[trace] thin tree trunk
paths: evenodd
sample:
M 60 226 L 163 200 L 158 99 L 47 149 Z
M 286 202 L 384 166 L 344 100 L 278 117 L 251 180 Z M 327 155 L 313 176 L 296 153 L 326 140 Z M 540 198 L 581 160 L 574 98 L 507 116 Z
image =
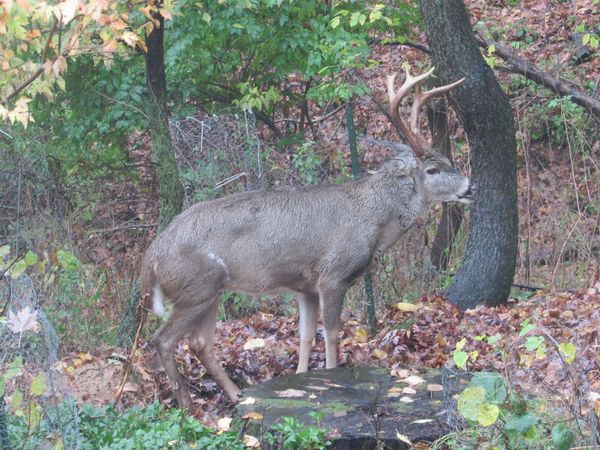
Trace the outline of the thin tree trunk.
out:
M 146 56 L 146 70 L 149 95 L 149 108 L 148 115 L 150 119 L 150 128 L 153 150 L 153 160 L 157 167 L 160 191 L 160 214 L 158 232 L 162 231 L 175 216 L 181 212 L 183 204 L 183 189 L 180 181 L 178 167 L 174 156 L 172 142 L 168 122 L 169 114 L 167 104 L 167 93 L 164 60 L 164 34 L 163 19 L 161 15 L 157 13 L 153 17 L 159 24 L 147 37 L 146 42 L 148 50 Z
M 450 255 L 454 243 L 455 237 L 461 225 L 463 216 L 463 211 L 460 205 L 452 203 L 443 203 L 442 208 L 442 212 L 431 248 L 430 253 L 430 258 L 431 262 L 438 272 L 447 270 Z M 445 99 L 440 98 L 432 100 L 426 111 L 432 136 L 432 146 L 452 162 L 452 155 L 448 129 L 447 111 Z
M 482 303 L 493 305 L 503 304 L 508 299 L 516 264 L 518 225 L 516 174 L 516 144 L 512 111 L 507 98 L 500 88 L 491 70 L 481 56 L 470 25 L 469 17 L 464 4 L 461 0 L 421 0 L 420 5 L 440 83 L 445 84 L 466 76 L 466 81 L 453 90 L 450 95 L 451 102 L 463 124 L 469 141 L 472 166 L 471 178 L 476 183 L 478 191 L 477 198 L 471 208 L 470 227 L 464 260 L 446 294 L 448 298 L 462 309 L 472 308 Z
M 156 165 L 159 183 L 160 209 L 158 232 L 163 230 L 177 214 L 181 212 L 183 205 L 183 188 L 180 181 L 178 167 L 174 156 L 172 142 L 168 122 L 168 116 L 166 78 L 164 62 L 164 38 L 163 17 L 156 12 L 153 16 L 158 25 L 146 38 L 147 51 L 146 58 L 146 69 L 148 94 L 148 116 L 150 120 L 150 130 L 153 150 L 152 159 Z M 129 346 L 134 335 L 139 319 L 139 309 L 138 304 L 141 298 L 139 280 L 135 279 L 133 284 L 118 332 L 118 345 Z

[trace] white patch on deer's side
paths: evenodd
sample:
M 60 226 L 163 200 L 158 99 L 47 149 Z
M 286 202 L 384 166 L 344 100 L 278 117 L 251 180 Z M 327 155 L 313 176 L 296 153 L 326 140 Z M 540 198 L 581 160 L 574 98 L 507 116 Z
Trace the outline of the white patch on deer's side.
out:
M 211 252 L 209 252 L 207 256 L 208 256 L 208 258 L 215 262 L 219 265 L 224 268 L 227 274 L 228 274 L 228 269 L 224 261 L 220 256 L 215 254 Z
M 153 311 L 156 315 L 163 316 L 165 313 L 165 301 L 164 294 L 158 282 L 153 288 L 152 307 Z

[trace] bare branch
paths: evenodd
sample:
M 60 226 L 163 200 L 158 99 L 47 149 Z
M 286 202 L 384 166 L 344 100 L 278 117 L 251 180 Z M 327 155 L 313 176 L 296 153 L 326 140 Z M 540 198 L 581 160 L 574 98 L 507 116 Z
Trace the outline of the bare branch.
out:
M 476 34 L 475 36 L 479 45 L 483 47 L 494 46 L 494 53 L 504 60 L 511 72 L 520 74 L 533 81 L 553 91 L 562 96 L 570 96 L 573 102 L 586 109 L 600 118 L 600 102 L 599 100 L 586 95 L 578 89 L 566 81 L 553 77 L 543 72 L 534 65 L 505 47 L 497 43 L 491 39 L 485 39 L 480 35 Z

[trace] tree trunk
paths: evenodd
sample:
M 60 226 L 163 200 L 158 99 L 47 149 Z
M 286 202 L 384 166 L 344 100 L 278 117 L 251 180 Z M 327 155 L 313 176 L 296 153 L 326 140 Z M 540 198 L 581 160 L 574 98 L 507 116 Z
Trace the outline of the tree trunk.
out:
M 430 252 L 430 259 L 437 272 L 447 270 L 450 255 L 454 242 L 456 234 L 460 227 L 463 216 L 462 206 L 454 203 L 443 203 L 442 208 L 442 213 L 438 225 L 435 237 L 432 244 Z M 442 98 L 432 99 L 427 109 L 427 114 L 432 137 L 432 147 L 448 158 L 452 163 L 452 155 L 448 129 L 447 111 L 445 99 Z
M 146 60 L 147 87 L 149 92 L 148 99 L 147 113 L 150 120 L 150 129 L 153 151 L 152 158 L 157 167 L 157 171 L 159 183 L 160 209 L 158 232 L 162 231 L 176 215 L 181 212 L 183 205 L 183 188 L 180 181 L 178 167 L 174 156 L 172 142 L 168 122 L 168 116 L 166 80 L 164 61 L 164 25 L 162 16 L 154 12 L 153 17 L 158 24 L 146 38 L 147 51 Z M 140 317 L 138 304 L 141 298 L 140 285 L 139 280 L 134 280 L 119 328 L 117 340 L 118 345 L 129 346 L 134 335 Z
M 470 25 L 469 17 L 464 4 L 461 0 L 421 0 L 420 6 L 441 85 L 465 76 L 466 80 L 450 93 L 451 102 L 463 124 L 469 141 L 472 165 L 471 179 L 476 183 L 478 192 L 476 200 L 472 206 L 468 240 L 464 260 L 446 294 L 448 298 L 462 309 L 472 308 L 481 303 L 497 305 L 507 301 L 515 271 L 518 233 L 518 221 L 516 175 L 516 144 L 512 112 L 507 98 L 500 88 L 491 70 L 481 56 Z
M 147 82 L 149 94 L 149 105 L 148 115 L 150 119 L 150 128 L 153 150 L 153 161 L 157 166 L 160 191 L 160 214 L 158 232 L 162 231 L 175 216 L 180 213 L 183 205 L 183 190 L 180 180 L 177 164 L 174 156 L 172 142 L 168 122 L 168 116 L 166 80 L 164 61 L 164 25 L 162 16 L 156 12 L 152 17 L 159 23 L 147 37 L 146 42 L 147 46 L 146 63 Z

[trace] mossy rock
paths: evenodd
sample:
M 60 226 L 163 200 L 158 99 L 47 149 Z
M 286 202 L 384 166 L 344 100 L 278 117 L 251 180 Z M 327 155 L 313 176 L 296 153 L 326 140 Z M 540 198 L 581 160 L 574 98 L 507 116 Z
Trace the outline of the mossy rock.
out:
M 244 400 L 235 409 L 240 417 L 252 417 L 261 419 L 250 419 L 250 432 L 260 435 L 285 416 L 293 416 L 306 425 L 316 425 L 327 430 L 333 449 L 374 449 L 383 444 L 386 449 L 409 449 L 408 443 L 432 442 L 451 431 L 447 418 L 452 412 L 452 396 L 466 385 L 469 377 L 464 374 L 453 374 L 434 369 L 391 370 L 387 369 L 363 367 L 351 369 L 337 368 L 279 377 L 244 389 Z

